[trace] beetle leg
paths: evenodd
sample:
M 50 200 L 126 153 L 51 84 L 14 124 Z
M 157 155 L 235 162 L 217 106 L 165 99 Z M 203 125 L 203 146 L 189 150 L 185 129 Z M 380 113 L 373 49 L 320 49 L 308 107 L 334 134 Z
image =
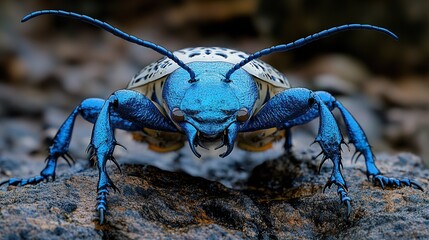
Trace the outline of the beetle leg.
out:
M 413 180 L 409 179 L 404 179 L 390 178 L 383 176 L 379 169 L 375 166 L 375 157 L 368 142 L 367 138 L 364 132 L 358 123 L 347 109 L 339 102 L 335 100 L 334 104 L 336 108 L 338 108 L 343 117 L 348 132 L 349 138 L 349 142 L 354 144 L 356 151 L 357 156 L 356 161 L 360 155 L 364 155 L 367 172 L 367 176 L 369 180 L 372 177 L 373 184 L 379 184 L 384 190 L 384 186 L 399 187 L 403 185 L 415 188 L 423 191 L 423 189 L 418 183 Z
M 97 189 L 98 194 L 97 199 L 97 209 L 100 215 L 100 224 L 104 223 L 104 214 L 107 208 L 107 201 L 108 187 L 113 188 L 116 192 L 117 188 L 108 175 L 106 170 L 106 166 L 107 160 L 113 159 L 113 153 L 116 143 L 114 136 L 114 129 L 111 124 L 110 117 L 110 107 L 114 102 L 111 97 L 103 106 L 98 116 L 93 129 L 92 133 L 91 142 L 88 148 L 92 154 L 91 158 L 95 158 L 98 164 L 97 164 L 99 172 L 99 179 Z
M 94 158 L 97 162 L 99 173 L 99 177 L 97 189 L 97 203 L 96 208 L 99 214 L 99 223 L 102 224 L 105 222 L 105 215 L 107 208 L 107 202 L 108 188 L 113 188 L 116 192 L 117 188 L 113 183 L 106 170 L 106 164 L 108 160 L 116 161 L 113 156 L 114 149 L 117 144 L 114 135 L 114 127 L 112 123 L 112 113 L 123 119 L 142 129 L 145 127 L 162 130 L 171 131 L 177 131 L 177 128 L 173 125 L 169 119 L 165 117 L 149 99 L 142 94 L 131 90 L 119 90 L 112 94 L 102 107 L 95 122 L 89 147 Z
M 383 188 L 387 186 L 399 187 L 403 185 L 416 188 L 420 190 L 423 190 L 419 184 L 413 180 L 409 179 L 404 179 L 390 178 L 383 176 L 375 164 L 375 158 L 364 132 L 359 124 L 347 109 L 330 94 L 324 91 L 317 91 L 316 94 L 322 99 L 325 104 L 331 111 L 338 108 L 344 120 L 349 138 L 349 143 L 352 143 L 355 147 L 356 151 L 353 157 L 356 161 L 362 154 L 364 157 L 367 170 L 367 176 L 369 180 L 371 177 L 374 184 L 378 184 Z M 294 126 L 304 124 L 318 117 L 319 115 L 319 110 L 315 104 L 308 112 L 292 120 L 288 121 L 284 124 L 284 128 L 288 129 Z
M 8 180 L 2 182 L 0 185 L 4 184 L 18 186 L 18 185 L 23 186 L 29 184 L 36 184 L 44 180 L 55 180 L 55 171 L 58 157 L 63 157 L 70 165 L 70 159 L 64 156 L 68 156 L 67 152 L 71 137 L 71 134 L 75 120 L 80 110 L 79 106 L 73 110 L 73 111 L 62 125 L 53 140 L 53 142 L 49 149 L 49 154 L 46 160 L 47 162 L 45 167 L 40 173 L 40 175 L 26 179 L 22 179 L 12 178 Z
M 325 160 L 330 159 L 333 163 L 333 167 L 331 176 L 324 188 L 329 187 L 334 183 L 337 187 L 341 202 L 346 205 L 348 213 L 350 212 L 350 199 L 347 194 L 347 185 L 343 177 L 340 169 L 341 164 L 341 153 L 340 146 L 343 140 L 339 127 L 329 107 L 321 96 L 309 90 L 301 88 L 292 88 L 279 93 L 267 102 L 255 115 L 243 131 L 252 131 L 260 129 L 265 129 L 273 127 L 282 128 L 295 126 L 291 123 L 295 124 L 308 121 L 320 116 L 320 122 L 318 134 L 315 140 L 321 147 L 324 155 L 322 165 Z
M 288 127 L 286 127 L 285 130 L 285 142 L 283 147 L 284 147 L 286 154 L 290 154 L 291 152 L 292 144 L 291 129 Z
M 20 178 L 14 178 L 1 182 L 0 185 L 6 185 L 23 186 L 29 184 L 37 184 L 45 180 L 55 180 L 55 172 L 58 158 L 61 157 L 65 159 L 69 165 L 75 160 L 68 154 L 69 146 L 76 117 L 80 115 L 88 121 L 94 123 L 105 101 L 101 99 L 90 98 L 83 101 L 79 106 L 75 108 L 59 129 L 52 141 L 52 145 L 49 148 L 49 154 L 46 160 L 46 166 L 40 173 L 40 175 L 34 177 L 22 179 Z M 111 120 L 115 128 L 118 128 L 126 130 L 138 130 L 142 129 L 131 122 L 119 117 L 115 112 L 111 117 Z
M 329 158 L 333 163 L 333 167 L 331 175 L 324 188 L 329 187 L 333 184 L 337 185 L 337 193 L 339 194 L 340 200 L 347 208 L 347 216 L 351 215 L 350 214 L 351 208 L 350 203 L 351 199 L 347 194 L 348 188 L 346 183 L 341 173 L 340 166 L 342 167 L 341 156 L 341 143 L 344 141 L 337 123 L 333 115 L 330 110 L 320 97 L 316 95 L 318 97 L 315 97 L 319 111 L 320 121 L 318 134 L 315 140 L 321 146 L 323 154 L 323 159 L 321 165 Z
M 249 121 L 240 131 L 244 132 L 272 128 L 274 127 L 283 128 L 283 124 L 305 114 L 310 109 L 311 109 L 314 103 L 314 93 L 308 89 L 300 88 L 291 88 L 279 93 L 269 100 Z

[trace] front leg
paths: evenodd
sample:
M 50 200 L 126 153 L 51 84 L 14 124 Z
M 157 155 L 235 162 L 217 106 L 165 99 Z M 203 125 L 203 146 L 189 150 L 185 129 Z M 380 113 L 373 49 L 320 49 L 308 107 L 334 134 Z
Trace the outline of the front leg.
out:
M 288 122 L 292 122 L 297 119 L 303 118 L 307 119 L 307 113 L 312 112 L 314 108 L 317 114 L 320 118 L 320 122 L 318 134 L 315 141 L 319 143 L 322 149 L 324 155 L 322 164 L 329 158 L 333 163 L 333 167 L 332 174 L 324 188 L 329 187 L 333 184 L 337 185 L 338 189 L 337 191 L 340 197 L 341 202 L 347 206 L 348 213 L 350 213 L 350 199 L 347 195 L 347 185 L 343 177 L 340 169 L 341 164 L 341 150 L 340 146 L 343 141 L 338 125 L 332 113 L 321 97 L 317 94 L 307 89 L 299 88 L 292 88 L 279 93 L 266 103 L 242 131 L 251 131 L 276 127 L 282 129 Z
M 341 148 L 341 143 L 343 143 L 343 138 L 337 123 L 332 113 L 319 96 L 315 98 L 317 101 L 317 105 L 320 117 L 320 121 L 318 134 L 314 142 L 318 142 L 322 149 L 323 157 L 322 162 L 320 165 L 319 169 L 325 161 L 329 158 L 333 163 L 333 167 L 332 171 L 331 176 L 325 186 L 324 190 L 329 187 L 333 184 L 337 185 L 337 192 L 340 197 L 340 201 L 347 207 L 347 216 L 349 216 L 351 211 L 350 198 L 347 194 L 348 188 L 346 183 L 341 173 L 340 166 L 342 167 Z
M 263 129 L 274 128 L 272 127 L 283 128 L 284 123 L 303 115 L 312 107 L 315 102 L 315 94 L 310 90 L 303 88 L 292 88 L 279 93 L 272 98 L 258 111 L 254 115 L 241 131 L 254 131 Z
M 119 90 L 111 95 L 109 99 L 105 103 L 102 108 L 94 125 L 90 145 L 89 147 L 93 157 L 97 162 L 99 173 L 99 177 L 97 189 L 97 204 L 96 208 L 99 213 L 99 221 L 102 225 L 105 220 L 105 215 L 107 208 L 107 202 L 108 188 L 112 188 L 116 191 L 117 189 L 108 175 L 106 168 L 107 161 L 112 160 L 118 166 L 113 154 L 114 149 L 117 144 L 114 135 L 114 129 L 112 125 L 110 116 L 112 112 L 140 127 L 141 130 L 145 127 L 168 131 L 177 131 L 176 127 L 161 113 L 151 101 L 142 94 L 129 90 Z

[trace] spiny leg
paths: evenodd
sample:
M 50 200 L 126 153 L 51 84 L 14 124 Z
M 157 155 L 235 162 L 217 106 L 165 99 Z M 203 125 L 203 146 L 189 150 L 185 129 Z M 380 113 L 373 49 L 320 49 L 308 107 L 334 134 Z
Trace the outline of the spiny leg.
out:
M 16 178 L 12 178 L 1 183 L 0 182 L 0 186 L 5 184 L 10 185 L 19 186 L 17 185 L 23 186 L 29 184 L 36 184 L 44 180 L 48 180 L 50 179 L 55 180 L 55 171 L 57 163 L 57 158 L 62 157 L 66 160 L 69 165 L 73 160 L 68 153 L 68 149 L 75 120 L 80 111 L 80 106 L 73 110 L 73 111 L 62 125 L 56 134 L 53 140 L 52 144 L 49 148 L 49 154 L 46 160 L 47 162 L 45 167 L 40 173 L 40 175 L 33 177 L 25 179 Z
M 97 188 L 97 202 L 96 209 L 99 214 L 99 223 L 102 224 L 105 222 L 105 216 L 107 208 L 107 202 L 108 188 L 113 188 L 116 192 L 117 188 L 113 183 L 106 170 L 106 164 L 108 160 L 111 160 L 118 166 L 113 154 L 115 146 L 118 145 L 114 136 L 114 130 L 112 123 L 111 112 L 115 113 L 122 118 L 132 123 L 142 129 L 145 127 L 174 132 L 178 130 L 157 108 L 150 100 L 143 95 L 137 92 L 129 90 L 119 90 L 110 96 L 103 106 L 95 122 L 92 133 L 91 142 L 89 147 L 93 155 L 97 162 L 99 173 L 99 178 Z
M 337 193 L 339 194 L 340 200 L 347 208 L 347 216 L 349 216 L 351 211 L 350 201 L 352 200 L 348 197 L 347 192 L 348 190 L 347 185 L 341 173 L 340 166 L 342 167 L 341 150 L 341 143 L 343 143 L 343 139 L 340 130 L 336 121 L 333 115 L 329 109 L 318 95 L 314 98 L 316 99 L 319 112 L 320 119 L 319 130 L 315 142 L 318 142 L 322 149 L 323 157 L 320 167 L 327 159 L 331 159 L 333 163 L 333 167 L 331 175 L 329 179 L 324 188 L 329 187 L 333 184 L 337 185 Z
M 338 185 L 337 193 L 339 194 L 341 202 L 347 206 L 348 216 L 351 209 L 350 202 L 351 199 L 347 196 L 347 185 L 340 170 L 340 166 L 342 167 L 341 157 L 340 153 L 341 149 L 341 143 L 343 143 L 343 139 L 337 124 L 333 116 L 330 112 L 333 108 L 333 98 L 331 95 L 323 94 L 320 92 L 316 92 L 318 103 L 313 105 L 307 112 L 293 119 L 284 122 L 283 127 L 284 129 L 288 130 L 288 140 L 290 144 L 285 145 L 285 151 L 290 151 L 291 143 L 291 133 L 290 129 L 295 126 L 304 124 L 310 122 L 316 118 L 321 117 L 318 134 L 315 141 L 319 143 L 322 148 L 322 152 L 318 155 L 323 155 L 322 162 L 319 167 L 319 173 L 323 164 L 327 159 L 331 159 L 333 163 L 333 168 L 331 176 L 324 188 L 324 190 L 334 184 Z
M 375 184 L 379 183 L 383 190 L 385 186 L 397 187 L 401 187 L 403 185 L 411 187 L 416 188 L 423 191 L 423 188 L 415 181 L 411 179 L 405 179 L 389 178 L 382 175 L 382 174 L 375 164 L 374 158 L 375 157 L 368 142 L 367 138 L 364 132 L 358 123 L 347 109 L 339 102 L 335 101 L 334 103 L 335 107 L 339 109 L 343 117 L 348 133 L 350 143 L 353 143 L 356 149 L 356 161 L 360 155 L 364 155 L 367 170 L 367 174 L 368 180 L 371 176 L 374 183 Z
M 104 216 L 107 206 L 107 196 L 108 192 L 107 187 L 112 187 L 116 192 L 117 188 L 109 177 L 106 171 L 106 164 L 107 160 L 112 160 L 116 165 L 117 163 L 112 156 L 116 142 L 114 135 L 114 130 L 110 122 L 110 104 L 112 103 L 109 98 L 104 105 L 102 109 L 99 114 L 94 126 L 91 139 L 91 142 L 88 148 L 92 154 L 91 159 L 96 158 L 98 168 L 99 172 L 99 179 L 97 189 L 98 193 L 97 198 L 97 209 L 100 215 L 100 224 L 104 223 Z
M 367 176 L 368 178 L 372 177 L 374 183 L 379 183 L 382 188 L 386 186 L 396 186 L 398 187 L 403 185 L 417 188 L 418 189 L 423 190 L 419 184 L 413 180 L 409 179 L 388 178 L 382 175 L 378 168 L 375 166 L 374 155 L 368 142 L 366 135 L 358 123 L 347 109 L 330 94 L 324 91 L 317 91 L 316 93 L 331 111 L 336 108 L 338 108 L 343 117 L 347 130 L 349 138 L 349 143 L 352 143 L 356 147 L 356 151 L 353 157 L 357 160 L 362 154 L 364 157 L 367 170 Z M 288 121 L 284 124 L 284 128 L 289 129 L 294 126 L 304 124 L 318 117 L 319 115 L 319 109 L 315 104 L 307 113 L 292 120 Z
M 40 175 L 34 177 L 22 179 L 20 178 L 14 178 L 1 182 L 0 186 L 4 184 L 18 186 L 23 186 L 29 184 L 37 184 L 45 180 L 55 180 L 55 172 L 58 158 L 61 157 L 65 159 L 70 166 L 74 160 L 68 153 L 68 151 L 72 135 L 74 124 L 77 116 L 80 115 L 89 122 L 94 123 L 105 101 L 101 99 L 90 98 L 83 101 L 79 106 L 75 108 L 59 129 L 55 136 L 49 149 L 49 154 L 46 160 L 46 166 L 40 173 Z M 140 130 L 141 128 L 130 122 L 120 118 L 115 112 L 112 116 L 112 122 L 115 127 L 127 130 Z
M 341 202 L 347 206 L 348 213 L 350 213 L 350 199 L 347 195 L 347 185 L 340 171 L 341 161 L 341 155 L 340 146 L 343 141 L 339 128 L 330 110 L 321 97 L 307 89 L 299 88 L 289 89 L 277 94 L 264 105 L 242 131 L 252 131 L 260 129 L 265 129 L 273 127 L 282 128 L 289 123 L 289 127 L 294 125 L 290 123 L 297 123 L 316 118 L 306 114 L 316 114 L 320 119 L 319 131 L 315 141 L 319 143 L 322 149 L 324 156 L 322 165 L 325 160 L 330 159 L 333 163 L 333 167 L 332 174 L 324 188 L 329 187 L 333 184 L 337 185 Z

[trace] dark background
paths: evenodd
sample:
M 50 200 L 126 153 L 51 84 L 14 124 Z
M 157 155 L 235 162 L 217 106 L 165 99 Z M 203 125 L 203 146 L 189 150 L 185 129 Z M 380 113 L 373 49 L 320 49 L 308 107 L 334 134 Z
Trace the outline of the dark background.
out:
M 376 1 L 337 1 L 221 0 L 188 0 L 166 1 L 162 0 L 126 1 L 21 1 L 5 0 L 0 3 L 0 158 L 4 163 L 10 160 L 43 158 L 50 139 L 71 110 L 87 97 L 107 98 L 110 93 L 125 86 L 138 69 L 162 57 L 151 50 L 129 43 L 87 24 L 70 19 L 44 15 L 21 25 L 20 19 L 29 12 L 45 9 L 58 9 L 85 14 L 107 22 L 126 32 L 161 45 L 171 50 L 197 46 L 221 46 L 251 52 L 277 44 L 286 43 L 333 26 L 349 23 L 363 23 L 386 27 L 398 35 L 400 40 L 396 41 L 376 32 L 366 31 L 355 31 L 342 33 L 290 52 L 273 54 L 262 59 L 286 74 L 294 86 L 299 86 L 327 90 L 335 94 L 354 114 L 365 130 L 376 152 L 389 152 L 410 151 L 423 157 L 423 161 L 429 161 L 429 83 L 428 79 L 429 49 L 429 2 L 416 0 Z M 71 151 L 74 156 L 85 157 L 84 151 L 90 135 L 90 125 L 79 120 Z

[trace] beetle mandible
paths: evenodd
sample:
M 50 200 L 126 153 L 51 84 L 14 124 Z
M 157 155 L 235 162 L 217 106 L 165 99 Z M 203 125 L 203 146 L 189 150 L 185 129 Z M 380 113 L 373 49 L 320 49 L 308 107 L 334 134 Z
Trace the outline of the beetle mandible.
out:
M 371 25 L 361 24 L 349 24 L 331 28 L 287 44 L 278 45 L 249 54 L 225 48 L 213 47 L 188 48 L 173 52 L 153 43 L 125 33 L 104 22 L 85 15 L 58 10 L 43 10 L 31 13 L 23 18 L 22 23 L 37 16 L 49 14 L 69 17 L 87 22 L 130 42 L 152 49 L 166 57 L 147 66 L 134 76 L 126 89 L 115 91 L 107 100 L 91 98 L 84 100 L 72 112 L 59 129 L 50 147 L 46 165 L 39 175 L 31 178 L 23 179 L 14 178 L 4 181 L 0 185 L 27 185 L 55 179 L 55 171 L 58 158 L 62 157 L 68 162 L 73 161 L 68 152 L 75 119 L 79 115 L 94 125 L 88 150 L 91 156 L 97 163 L 99 174 L 97 190 L 97 208 L 100 225 L 105 222 L 108 188 L 117 189 L 106 171 L 106 164 L 109 159 L 119 166 L 112 154 L 117 144 L 114 134 L 114 129 L 121 129 L 138 133 L 140 140 L 147 142 L 151 150 L 161 152 L 172 151 L 182 148 L 187 140 L 192 151 L 199 158 L 198 147 L 207 148 L 226 148 L 220 157 L 224 157 L 231 153 L 235 145 L 246 150 L 255 151 L 263 151 L 269 149 L 272 143 L 286 137 L 285 150 L 289 150 L 291 146 L 291 137 L 290 128 L 304 124 L 316 118 L 320 118 L 319 130 L 315 140 L 321 146 L 323 158 L 321 165 L 329 158 L 333 164 L 332 173 L 324 188 L 336 185 L 340 200 L 346 207 L 349 215 L 351 210 L 347 186 L 340 169 L 343 137 L 331 110 L 338 109 L 345 123 L 350 143 L 355 145 L 357 157 L 363 155 L 365 159 L 367 176 L 380 186 L 408 186 L 423 190 L 421 186 L 413 180 L 384 177 L 375 165 L 373 153 L 363 130 L 348 110 L 328 92 L 291 87 L 285 76 L 274 68 L 258 59 L 262 56 L 277 52 L 285 52 L 342 31 L 362 29 L 379 31 L 397 40 L 396 35 L 387 29 Z

